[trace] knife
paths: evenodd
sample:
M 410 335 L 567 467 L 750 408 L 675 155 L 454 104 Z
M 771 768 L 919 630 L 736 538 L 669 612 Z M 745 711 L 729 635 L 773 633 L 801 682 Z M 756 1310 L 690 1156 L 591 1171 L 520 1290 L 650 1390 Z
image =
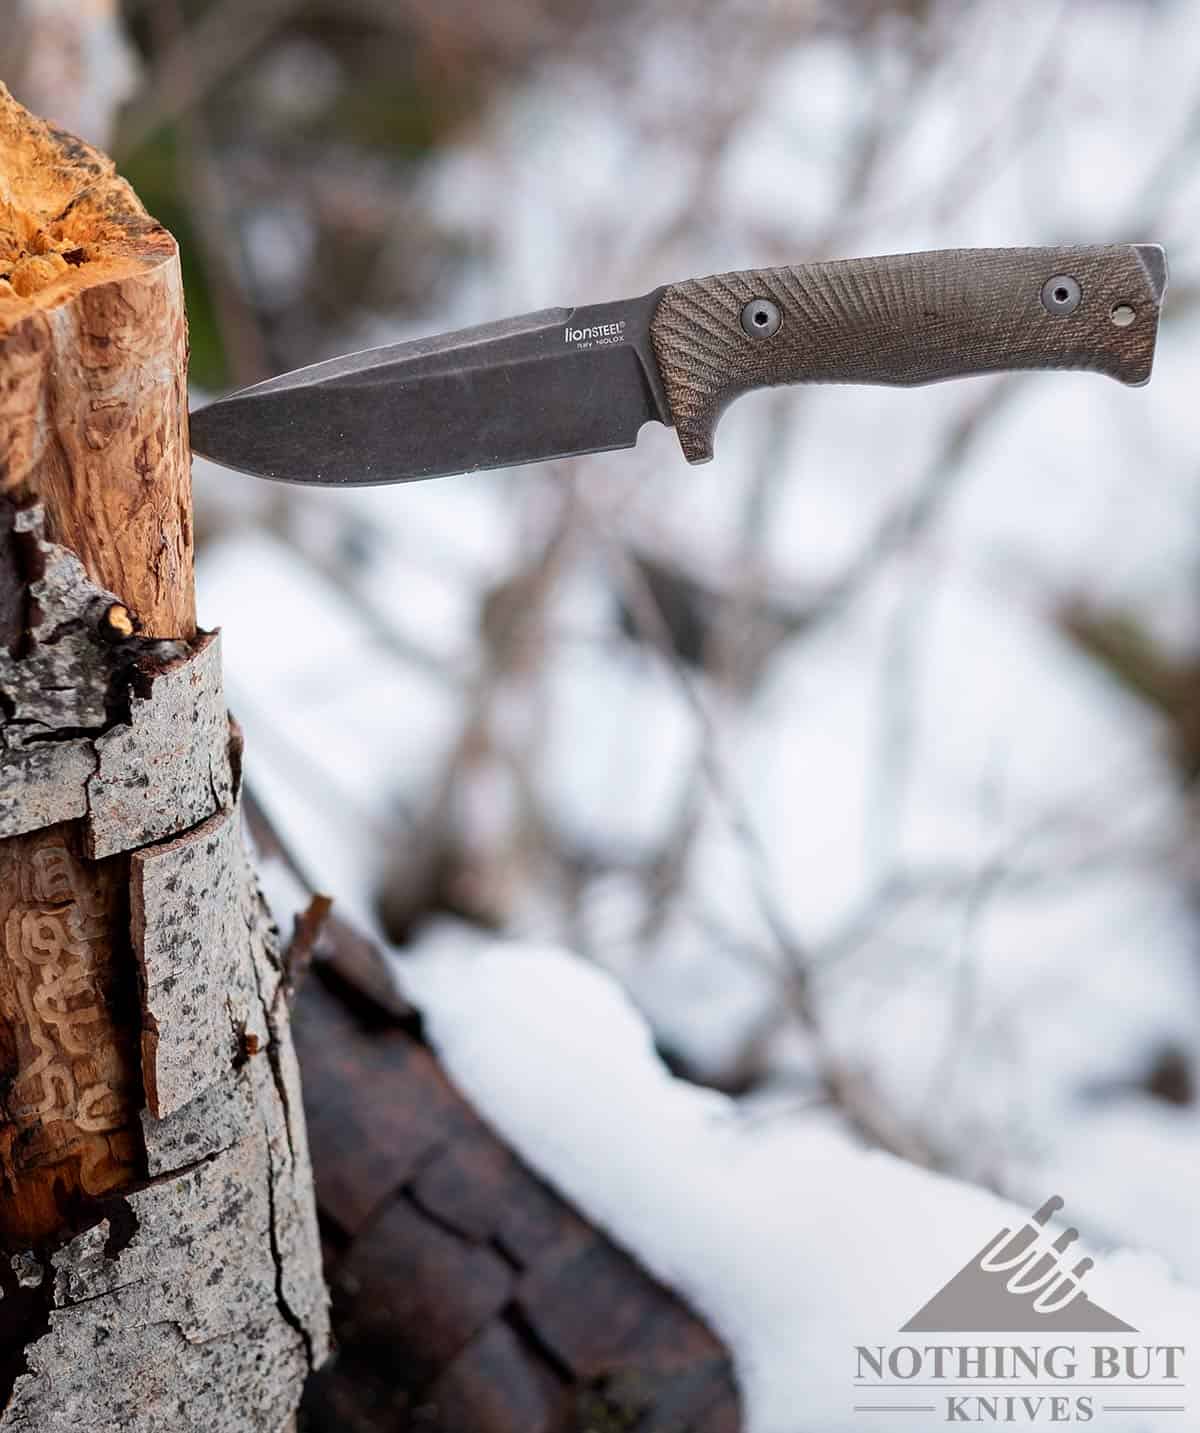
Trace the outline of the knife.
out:
M 670 285 L 633 299 L 542 312 L 333 359 L 247 387 L 190 415 L 192 449 L 219 464 L 273 480 L 334 486 L 387 484 L 630 447 L 647 421 L 674 426 L 688 462 L 708 461 L 719 416 L 734 397 L 756 388 L 798 382 L 916 385 L 977 374 L 1026 369 L 1088 369 L 1137 387 L 1149 381 L 1167 272 L 1164 249 L 1154 243 L 1053 248 L 957 249 L 729 273 Z

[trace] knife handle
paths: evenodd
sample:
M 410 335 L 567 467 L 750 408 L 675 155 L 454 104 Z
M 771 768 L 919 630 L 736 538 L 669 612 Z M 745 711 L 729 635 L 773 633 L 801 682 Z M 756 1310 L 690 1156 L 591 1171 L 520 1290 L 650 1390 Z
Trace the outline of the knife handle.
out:
M 651 323 L 651 337 L 669 407 L 688 461 L 708 461 L 721 412 L 735 396 L 759 387 L 801 382 L 915 385 L 976 374 L 1023 369 L 1090 369 L 1135 386 L 1149 380 L 1166 272 L 1165 253 L 1157 244 L 1049 248 L 944 250 L 730 273 L 671 285 L 664 290 Z

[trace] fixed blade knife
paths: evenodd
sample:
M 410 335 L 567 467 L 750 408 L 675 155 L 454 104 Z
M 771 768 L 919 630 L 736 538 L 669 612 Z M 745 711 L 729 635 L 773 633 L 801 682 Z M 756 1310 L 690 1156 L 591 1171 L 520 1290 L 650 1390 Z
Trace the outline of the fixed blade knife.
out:
M 971 375 L 1028 369 L 1086 369 L 1135 386 L 1149 381 L 1167 272 L 1164 250 L 1154 243 L 1052 248 L 958 249 L 736 272 L 665 286 L 634 299 L 545 311 L 329 360 L 247 387 L 191 414 L 192 449 L 219 464 L 273 480 L 333 486 L 388 484 L 630 447 L 647 421 L 674 426 L 688 462 L 707 461 L 720 415 L 734 397 L 759 387 L 808 382 L 917 385 Z

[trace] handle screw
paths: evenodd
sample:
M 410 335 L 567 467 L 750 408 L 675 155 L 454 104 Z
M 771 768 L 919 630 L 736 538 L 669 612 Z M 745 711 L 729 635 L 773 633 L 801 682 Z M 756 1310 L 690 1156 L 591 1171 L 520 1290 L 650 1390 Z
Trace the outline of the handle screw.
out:
M 782 314 L 777 305 L 769 299 L 758 297 L 750 300 L 743 308 L 741 315 L 741 324 L 745 332 L 752 338 L 768 338 L 775 334 L 781 326 Z
M 1080 285 L 1073 277 L 1066 275 L 1055 275 L 1046 281 L 1041 292 L 1041 301 L 1046 311 L 1054 317 L 1070 315 L 1078 306 L 1082 297 Z

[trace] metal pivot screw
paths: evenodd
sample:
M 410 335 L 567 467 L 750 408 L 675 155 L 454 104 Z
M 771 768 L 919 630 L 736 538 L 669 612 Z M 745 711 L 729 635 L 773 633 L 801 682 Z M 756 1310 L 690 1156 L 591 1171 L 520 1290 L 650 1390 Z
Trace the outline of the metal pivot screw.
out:
M 1055 275 L 1046 281 L 1041 291 L 1041 301 L 1047 312 L 1053 316 L 1065 316 L 1071 314 L 1078 306 L 1081 300 L 1081 288 L 1076 279 L 1067 275 Z
M 759 297 L 751 300 L 743 307 L 741 315 L 741 324 L 745 332 L 752 338 L 766 338 L 775 334 L 781 326 L 782 314 L 777 305 L 769 299 Z

